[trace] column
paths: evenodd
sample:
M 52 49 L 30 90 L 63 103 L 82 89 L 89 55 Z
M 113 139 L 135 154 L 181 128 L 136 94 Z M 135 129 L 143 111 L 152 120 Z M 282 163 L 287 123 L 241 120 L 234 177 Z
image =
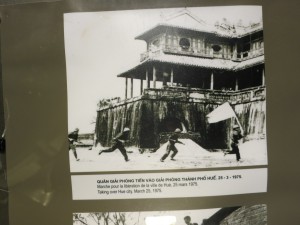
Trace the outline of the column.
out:
M 140 86 L 140 95 L 144 94 L 143 93 L 143 79 L 140 79 L 140 83 L 141 81 Z
M 235 83 L 235 91 L 239 90 L 238 83 L 238 76 L 236 74 Z
M 211 45 L 209 50 L 210 52 L 210 56 L 213 57 L 214 53 L 214 51 L 211 47 Z
M 126 76 L 125 81 L 125 99 L 127 99 L 127 95 L 128 85 L 128 80 Z
M 171 68 L 171 77 L 170 78 L 171 86 L 173 86 L 174 81 L 174 77 L 173 68 Z
M 233 47 L 233 59 L 237 59 L 237 42 Z
M 163 86 L 166 87 L 167 85 L 168 80 L 169 76 L 170 75 L 166 72 L 163 72 L 162 76 L 163 74 Z
M 131 99 L 133 96 L 133 78 L 131 78 Z
M 161 36 L 161 47 L 164 48 L 165 48 L 165 42 L 166 44 L 165 39 L 165 34 Z
M 156 88 L 156 69 L 154 65 L 153 68 L 153 88 Z
M 210 90 L 213 90 L 214 88 L 214 75 L 212 71 L 211 75 L 210 79 L 211 77 L 210 82 Z
M 147 88 L 150 88 L 150 82 L 149 78 L 148 69 L 146 69 L 146 82 Z

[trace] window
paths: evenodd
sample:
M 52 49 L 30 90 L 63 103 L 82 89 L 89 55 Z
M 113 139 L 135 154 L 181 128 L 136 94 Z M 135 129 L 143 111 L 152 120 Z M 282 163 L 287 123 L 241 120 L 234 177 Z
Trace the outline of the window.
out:
M 185 49 L 185 50 L 190 48 L 190 41 L 186 38 L 181 38 L 179 42 L 180 47 L 183 49 Z
M 159 49 L 160 44 L 160 40 L 159 39 L 155 39 L 157 40 L 152 41 L 151 48 L 152 51 L 155 51 Z
M 157 39 L 152 42 L 153 46 L 158 47 L 159 47 L 160 42 L 159 39 Z
M 219 52 L 221 50 L 221 46 L 219 45 L 212 45 L 212 48 L 214 52 Z

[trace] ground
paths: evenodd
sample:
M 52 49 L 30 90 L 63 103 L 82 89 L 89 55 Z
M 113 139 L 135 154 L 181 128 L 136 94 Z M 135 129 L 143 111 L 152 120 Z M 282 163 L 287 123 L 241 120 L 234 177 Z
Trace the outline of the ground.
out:
M 240 144 L 241 161 L 237 162 L 234 154 L 225 156 L 222 150 L 215 152 L 211 152 L 204 149 L 191 140 L 189 139 L 180 139 L 186 145 L 176 144 L 179 152 L 175 157 L 176 161 L 170 160 L 170 155 L 164 162 L 160 162 L 160 159 L 165 152 L 166 144 L 162 145 L 155 153 L 146 152 L 142 154 L 139 151 L 137 147 L 128 147 L 127 150 L 130 161 L 126 162 L 118 149 L 111 153 L 104 153 L 99 156 L 98 152 L 105 148 L 98 146 L 90 151 L 88 147 L 78 147 L 77 150 L 78 156 L 80 160 L 76 161 L 71 151 L 69 151 L 71 172 L 118 171 L 141 170 L 153 170 L 176 169 L 212 168 L 225 167 L 247 166 L 262 165 L 267 165 L 267 151 L 266 140 L 253 140 Z

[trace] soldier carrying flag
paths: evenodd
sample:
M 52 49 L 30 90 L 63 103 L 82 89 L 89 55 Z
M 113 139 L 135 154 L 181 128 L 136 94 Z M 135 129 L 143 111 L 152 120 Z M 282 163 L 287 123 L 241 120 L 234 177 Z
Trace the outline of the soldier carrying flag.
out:
M 231 141 L 231 149 L 232 147 L 231 151 L 228 151 L 224 152 L 224 156 L 228 154 L 236 154 L 236 160 L 239 161 L 241 159 L 238 145 L 239 144 L 239 140 L 242 139 L 243 136 L 242 136 L 240 128 L 238 125 L 234 125 L 233 128 L 233 133 L 231 139 L 232 143 Z
M 232 150 L 224 152 L 224 156 L 228 154 L 236 154 L 236 161 L 240 161 L 241 158 L 238 145 L 239 144 L 239 140 L 242 139 L 244 132 L 240 123 L 234 111 L 228 102 L 226 102 L 215 109 L 210 113 L 207 116 L 208 122 L 210 123 L 214 123 L 225 120 L 231 118 L 236 118 L 236 122 L 239 124 L 233 126 L 233 130 L 231 140 L 231 146 Z

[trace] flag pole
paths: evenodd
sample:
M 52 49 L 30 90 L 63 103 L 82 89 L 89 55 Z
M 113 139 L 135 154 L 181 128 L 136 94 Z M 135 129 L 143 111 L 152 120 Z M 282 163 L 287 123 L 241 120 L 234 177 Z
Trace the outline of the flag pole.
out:
M 216 108 L 211 112 L 207 115 L 208 121 L 210 123 L 214 123 L 231 118 L 235 118 L 239 126 L 242 133 L 244 134 L 244 131 L 241 124 L 238 119 L 237 115 L 233 109 L 229 102 L 226 102 Z
M 240 122 L 239 121 L 237 116 L 235 112 L 235 117 L 238 124 L 241 130 L 242 134 L 243 135 L 244 135 L 244 131 Z
M 233 109 L 233 108 L 229 102 L 228 103 L 230 106 L 234 114 L 234 116 L 239 126 L 242 133 L 243 136 L 244 134 L 244 129 L 242 127 L 241 123 L 240 123 L 236 113 Z

